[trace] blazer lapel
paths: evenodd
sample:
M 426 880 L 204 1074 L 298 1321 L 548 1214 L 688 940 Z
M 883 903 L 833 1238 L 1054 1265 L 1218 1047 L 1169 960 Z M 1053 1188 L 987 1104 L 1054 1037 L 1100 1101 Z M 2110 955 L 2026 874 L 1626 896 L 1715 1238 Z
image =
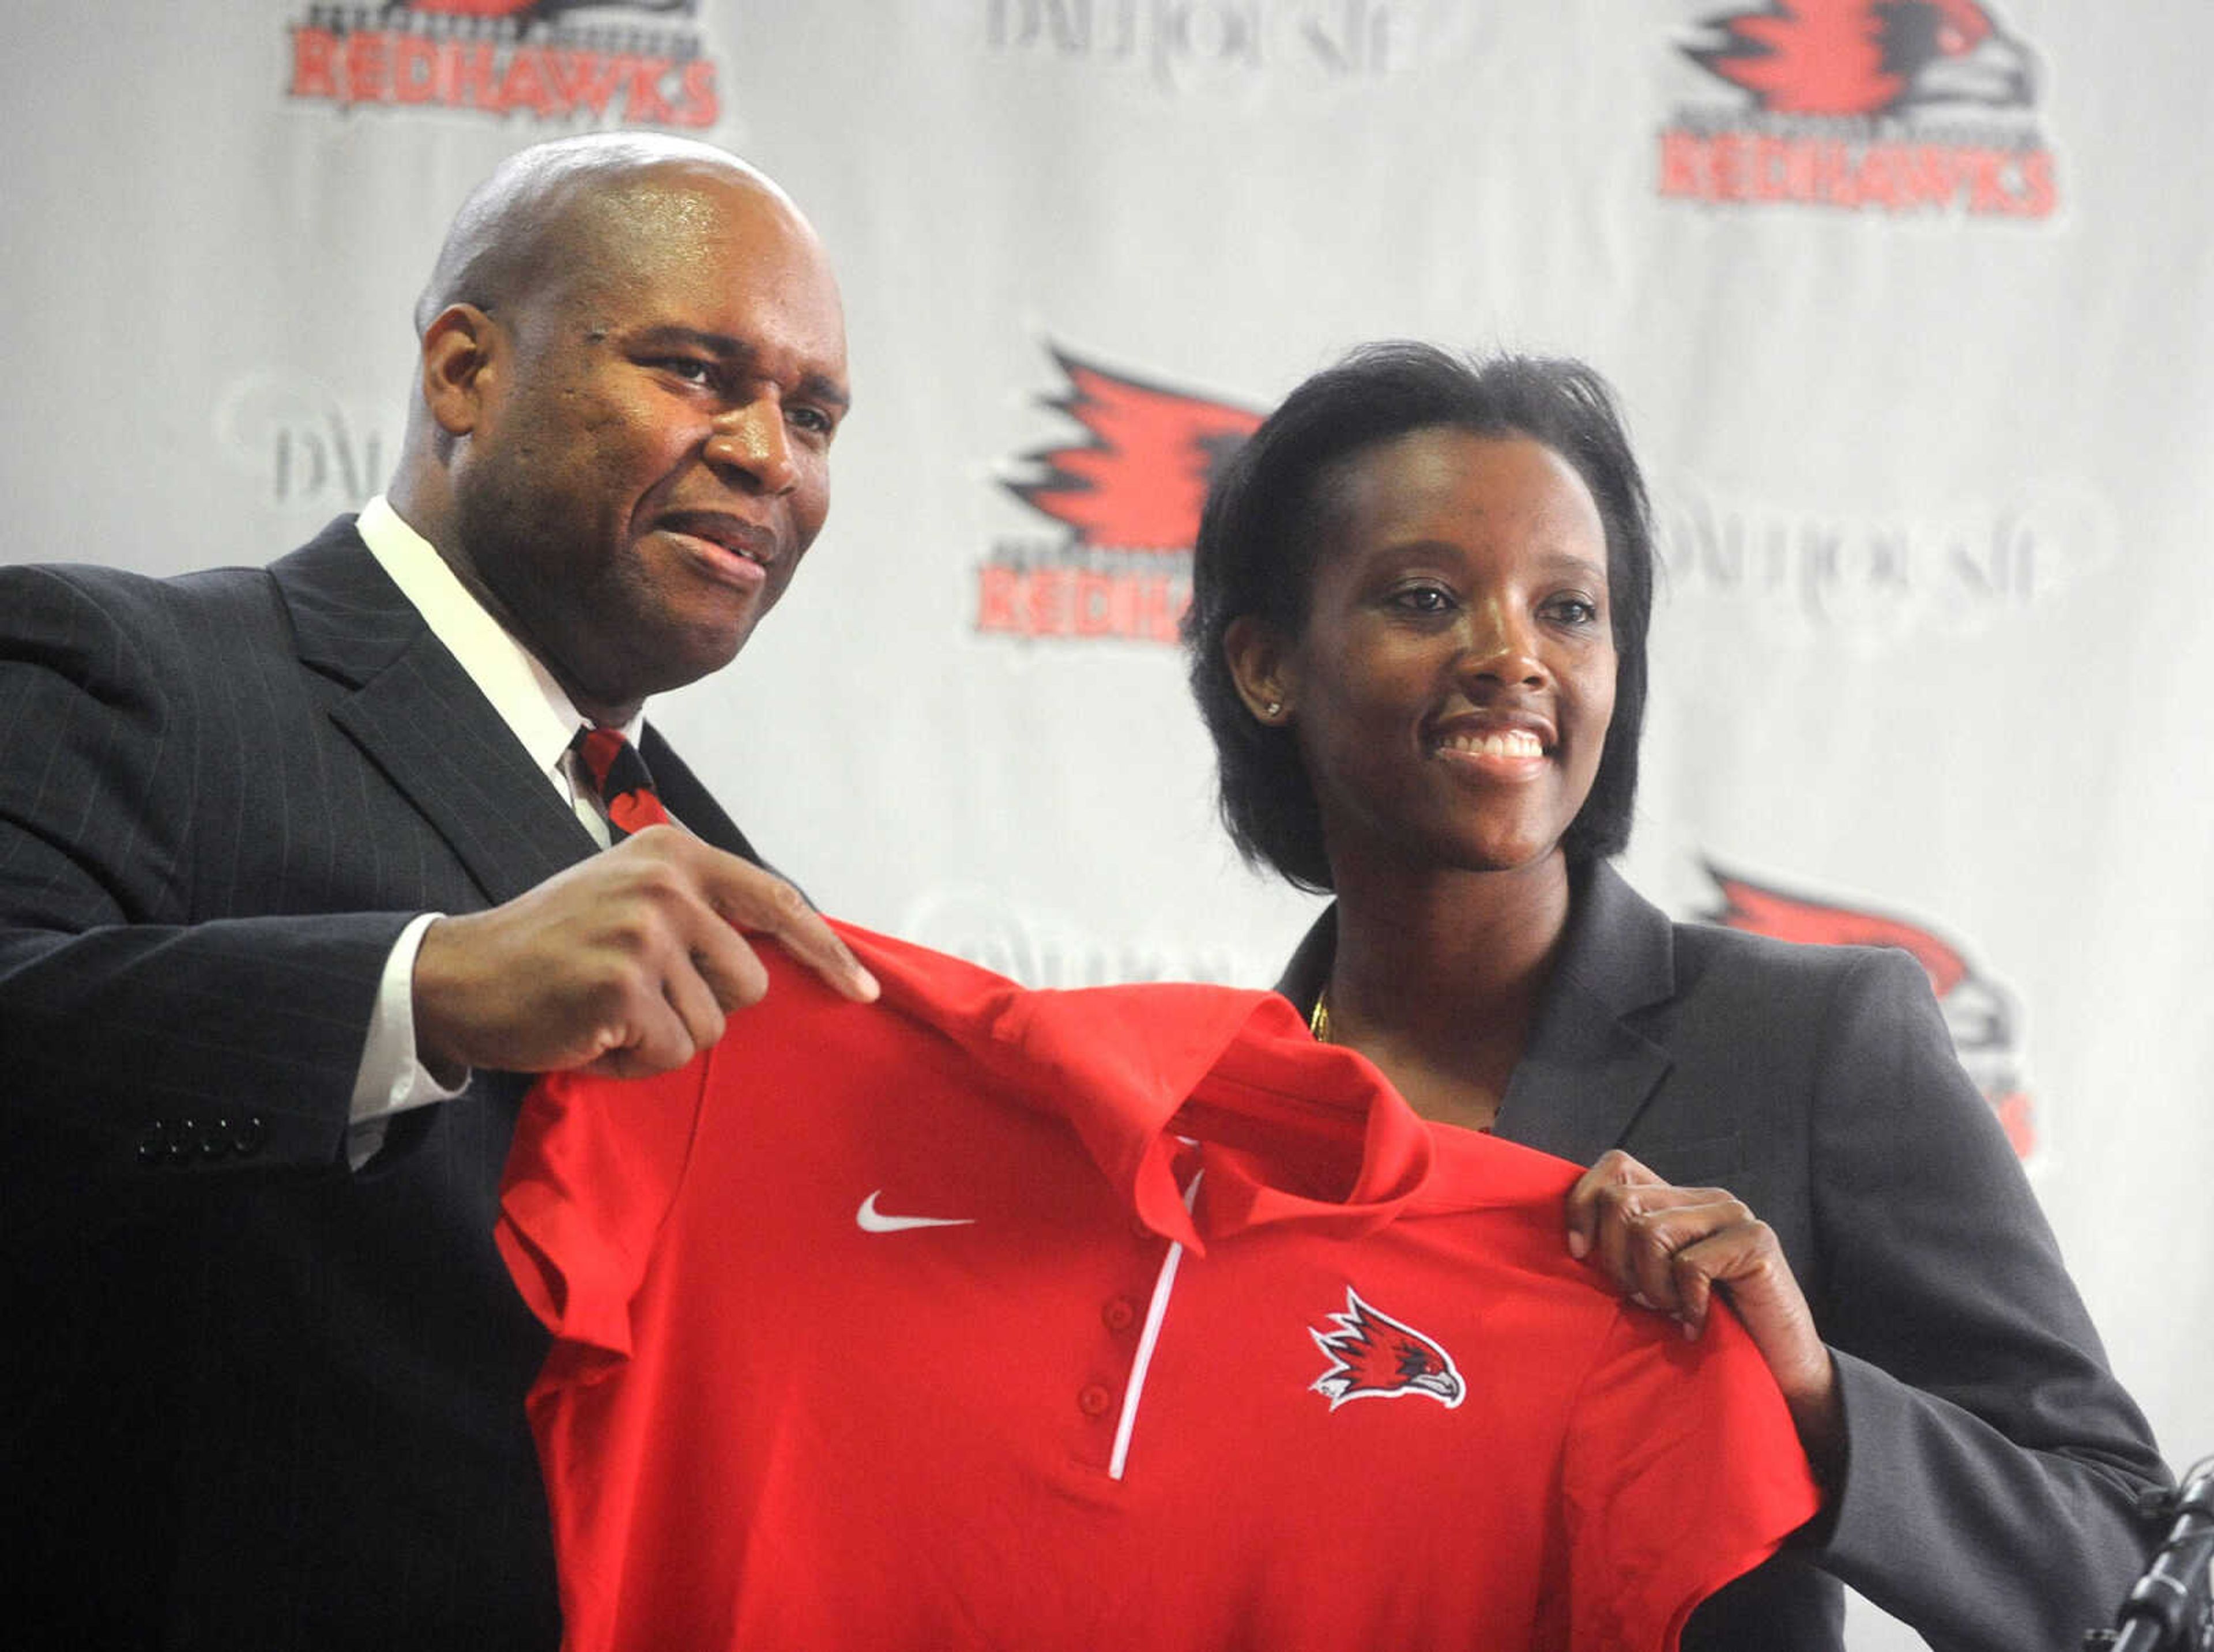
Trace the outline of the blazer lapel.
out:
M 667 809 L 680 821 L 710 844 L 766 867 L 747 838 L 656 728 L 649 722 L 639 741 L 640 753 Z
M 1495 1128 L 1499 1135 L 1586 1165 L 1625 1138 L 1639 1112 L 1673 1064 L 1666 1050 L 1641 1034 L 1626 1019 L 1636 1010 L 1667 998 L 1673 991 L 1673 931 L 1667 917 L 1637 894 L 1604 862 L 1590 867 L 1575 902 L 1564 948 L 1526 1052 L 1514 1073 Z
M 595 851 L 594 841 L 560 799 L 476 686 L 370 554 L 347 519 L 339 519 L 306 546 L 274 564 L 272 571 L 292 612 L 302 661 L 354 691 L 333 709 L 333 720 L 388 777 L 446 841 L 492 905 L 510 899 Z

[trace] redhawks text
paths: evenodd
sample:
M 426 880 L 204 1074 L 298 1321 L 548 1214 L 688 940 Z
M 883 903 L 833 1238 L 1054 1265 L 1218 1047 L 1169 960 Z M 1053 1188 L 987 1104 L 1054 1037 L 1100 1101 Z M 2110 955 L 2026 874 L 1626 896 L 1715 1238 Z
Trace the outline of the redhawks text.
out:
M 719 114 L 713 61 L 557 45 L 435 38 L 401 29 L 334 29 L 303 26 L 294 27 L 291 97 L 352 105 L 371 103 L 477 110 L 503 116 L 520 111 L 547 120 L 582 114 L 664 128 L 706 128 Z
M 1711 134 L 1674 128 L 1660 133 L 1660 195 L 1721 203 L 1793 203 L 1850 210 L 1881 209 L 1894 213 L 1959 209 L 1972 216 L 2001 216 L 2041 219 L 2051 216 L 2058 202 L 2052 154 L 2043 147 L 2016 149 L 1912 142 L 1850 143 L 1838 138 L 1726 131 Z

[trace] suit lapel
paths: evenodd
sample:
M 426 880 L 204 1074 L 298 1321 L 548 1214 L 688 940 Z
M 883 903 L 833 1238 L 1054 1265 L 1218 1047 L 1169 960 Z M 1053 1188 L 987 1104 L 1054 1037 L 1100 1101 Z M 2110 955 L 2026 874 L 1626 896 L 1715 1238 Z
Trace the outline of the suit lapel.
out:
M 1524 1056 L 1515 1069 L 1495 1126 L 1497 1134 L 1585 1165 L 1624 1140 L 1642 1108 L 1672 1065 L 1669 1054 L 1629 1024 L 1632 1012 L 1667 997 L 1673 989 L 1673 933 L 1667 917 L 1634 892 L 1607 864 L 1590 866 L 1573 909 L 1569 931 Z
M 491 905 L 509 899 L 594 852 L 595 844 L 477 687 L 342 519 L 303 548 L 272 564 L 272 572 L 291 611 L 302 661 L 352 689 L 333 709 L 332 718 L 409 800 L 452 849 Z
M 676 819 L 709 844 L 759 864 L 766 865 L 741 831 L 653 726 L 648 723 L 639 741 L 640 753 L 665 806 Z

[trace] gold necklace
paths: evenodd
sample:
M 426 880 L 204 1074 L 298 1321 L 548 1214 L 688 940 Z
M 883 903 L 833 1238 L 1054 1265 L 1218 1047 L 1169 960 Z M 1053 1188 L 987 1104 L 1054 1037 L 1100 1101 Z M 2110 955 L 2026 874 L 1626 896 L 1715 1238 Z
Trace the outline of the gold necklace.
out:
M 1330 1043 L 1330 1017 L 1328 997 L 1328 989 L 1326 984 L 1318 994 L 1309 1017 L 1310 1032 L 1317 1043 Z

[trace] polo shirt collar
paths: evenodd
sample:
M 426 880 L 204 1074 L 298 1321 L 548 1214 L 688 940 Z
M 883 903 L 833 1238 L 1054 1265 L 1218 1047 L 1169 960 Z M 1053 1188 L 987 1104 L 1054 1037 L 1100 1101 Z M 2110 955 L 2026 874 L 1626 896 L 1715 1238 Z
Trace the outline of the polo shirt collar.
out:
M 1030 991 L 969 966 L 921 971 L 896 952 L 879 952 L 848 930 L 894 1006 L 943 1027 L 1027 1102 L 1064 1118 L 1100 1169 L 1147 1228 L 1203 1253 L 1205 1243 L 1276 1225 L 1353 1237 L 1388 1225 L 1428 1180 L 1435 1149 L 1430 1130 L 1367 1060 L 1351 1049 L 1315 1043 L 1300 1015 L 1276 994 L 1195 984 L 1151 984 L 1066 991 Z M 1183 1195 L 1194 1168 L 1203 1172 L 1196 1203 L 1187 1211 Z

